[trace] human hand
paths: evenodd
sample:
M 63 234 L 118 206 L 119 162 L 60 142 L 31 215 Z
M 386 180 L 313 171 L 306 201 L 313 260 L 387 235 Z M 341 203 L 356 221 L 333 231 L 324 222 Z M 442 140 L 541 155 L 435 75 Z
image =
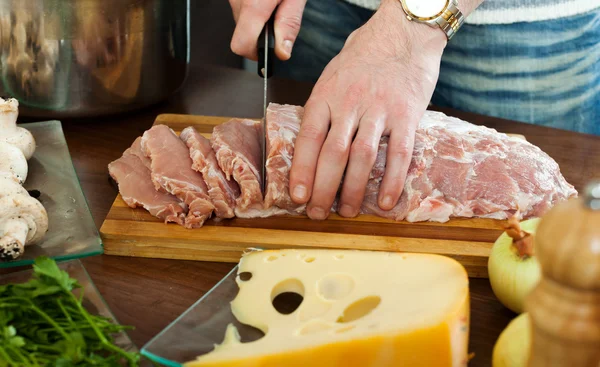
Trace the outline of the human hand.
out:
M 379 9 L 365 25 L 351 34 L 340 53 L 325 68 L 305 106 L 304 117 L 296 142 L 290 178 L 290 195 L 298 204 L 307 203 L 307 215 L 313 219 L 325 219 L 328 215 L 344 174 L 339 210 L 340 216 L 355 217 L 359 212 L 371 170 L 375 161 L 381 135 L 389 136 L 386 169 L 378 199 L 380 209 L 391 210 L 396 204 L 401 194 L 412 155 L 415 130 L 431 98 L 437 81 L 442 53 L 448 39 L 441 30 L 408 21 L 397 0 L 384 0 Z
M 252 60 L 257 60 L 257 45 L 258 39 L 263 28 L 271 16 L 275 8 L 278 6 L 274 21 L 275 43 L 275 53 L 278 58 L 282 60 L 288 60 L 291 56 L 293 45 L 300 30 L 301 22 L 306 0 L 229 0 L 236 23 L 236 27 L 231 42 L 231 48 L 234 53 Z

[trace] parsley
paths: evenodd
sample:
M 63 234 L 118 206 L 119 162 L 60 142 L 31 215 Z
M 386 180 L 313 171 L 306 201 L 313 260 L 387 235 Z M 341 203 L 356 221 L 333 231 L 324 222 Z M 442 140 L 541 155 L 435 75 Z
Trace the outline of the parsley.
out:
M 0 285 L 0 367 L 63 367 L 90 366 L 113 367 L 126 365 L 138 366 L 140 358 L 139 353 L 130 353 L 114 345 L 112 335 L 130 328 L 112 323 L 108 318 L 90 314 L 84 307 L 82 297 L 77 297 L 71 292 L 82 286 L 74 279 L 70 278 L 69 274 L 58 267 L 54 260 L 44 257 L 36 258 L 33 268 L 34 275 L 27 283 Z

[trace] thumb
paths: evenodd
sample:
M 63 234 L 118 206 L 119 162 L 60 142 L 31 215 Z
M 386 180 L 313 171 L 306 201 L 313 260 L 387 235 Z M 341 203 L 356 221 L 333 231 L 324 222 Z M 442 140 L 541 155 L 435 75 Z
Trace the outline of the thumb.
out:
M 275 52 L 278 58 L 282 60 L 288 60 L 291 56 L 293 46 L 298 34 L 300 30 L 303 12 L 306 4 L 306 0 L 283 0 L 279 6 L 275 18 L 275 22 L 274 26 L 276 43 L 275 48 Z

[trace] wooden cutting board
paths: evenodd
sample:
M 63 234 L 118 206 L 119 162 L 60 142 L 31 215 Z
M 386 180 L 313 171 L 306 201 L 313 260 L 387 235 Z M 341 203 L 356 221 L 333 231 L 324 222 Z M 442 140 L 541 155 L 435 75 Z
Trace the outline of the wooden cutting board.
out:
M 423 222 L 419 223 L 397 222 L 365 214 L 351 220 L 334 214 L 324 221 L 314 221 L 304 217 L 283 216 L 260 219 L 229 219 L 218 222 L 209 220 L 204 227 L 197 229 L 187 229 L 175 224 L 164 224 L 141 208 L 130 209 L 118 194 L 100 230 L 106 254 L 111 255 L 227 262 L 237 263 L 244 250 L 251 247 L 262 248 L 334 248 L 434 253 L 453 257 L 465 266 L 470 276 L 487 278 L 487 260 L 493 243 L 502 232 L 503 221 L 487 219 L 454 219 L 446 223 Z M 189 115 L 159 115 L 154 123 L 168 125 L 178 133 L 187 126 L 194 126 L 199 132 L 208 137 L 215 125 L 227 121 L 228 117 L 193 116 Z

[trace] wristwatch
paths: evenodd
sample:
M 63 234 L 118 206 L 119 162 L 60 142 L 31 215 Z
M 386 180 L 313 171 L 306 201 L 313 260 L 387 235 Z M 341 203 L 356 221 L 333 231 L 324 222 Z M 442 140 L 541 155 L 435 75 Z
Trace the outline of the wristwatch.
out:
M 455 35 L 464 22 L 464 14 L 458 9 L 458 0 L 399 0 L 406 15 L 408 20 L 426 24 L 433 27 L 440 27 L 444 32 L 449 40 Z

